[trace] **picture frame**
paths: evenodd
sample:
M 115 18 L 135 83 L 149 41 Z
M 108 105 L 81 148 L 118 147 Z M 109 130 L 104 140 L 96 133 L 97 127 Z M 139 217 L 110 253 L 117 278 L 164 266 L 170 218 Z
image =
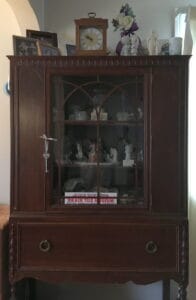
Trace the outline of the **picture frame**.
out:
M 43 41 L 44 42 L 46 42 L 51 45 L 55 47 L 58 47 L 58 44 L 57 33 L 48 32 L 44 31 L 41 31 L 28 29 L 26 31 L 26 36 L 30 38 L 32 38 Z
M 38 55 L 43 56 L 57 56 L 61 55 L 61 53 L 59 49 L 60 48 L 55 47 L 51 45 L 46 42 L 39 40 L 37 40 L 36 43 L 37 45 Z
M 14 55 L 19 56 L 34 56 L 38 55 L 37 44 L 36 45 L 37 40 L 32 38 L 28 38 L 26 37 L 13 35 L 13 49 Z
M 72 56 L 76 55 L 76 45 L 72 44 L 67 44 L 66 42 L 65 46 L 67 54 L 67 56 Z

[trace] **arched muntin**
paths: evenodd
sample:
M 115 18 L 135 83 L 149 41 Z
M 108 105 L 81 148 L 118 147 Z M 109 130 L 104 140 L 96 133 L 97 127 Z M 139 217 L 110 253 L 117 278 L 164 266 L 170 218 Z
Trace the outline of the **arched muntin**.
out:
M 65 111 L 68 107 L 72 105 L 71 101 L 75 98 L 77 98 L 77 93 L 80 98 L 84 97 L 82 101 L 77 103 L 79 105 L 85 105 L 85 103 L 89 106 L 91 110 L 95 110 L 97 116 L 97 120 L 101 119 L 100 118 L 100 114 L 103 108 L 107 105 L 107 101 L 110 101 L 112 98 L 112 96 L 119 93 L 119 102 L 123 101 L 121 96 L 125 93 L 126 88 L 135 85 L 134 89 L 135 89 L 136 98 L 138 98 L 138 89 L 137 85 L 140 80 L 137 79 L 127 78 L 127 80 L 116 84 L 111 82 L 107 82 L 106 80 L 100 80 L 98 76 L 97 80 L 91 80 L 87 82 L 77 84 L 77 82 L 64 79 L 61 79 L 61 84 L 67 87 L 68 91 L 64 96 L 64 98 L 60 104 L 60 109 Z M 126 104 L 124 105 L 123 110 L 127 110 Z M 99 100 L 95 100 L 95 97 L 99 98 Z M 134 111 L 135 115 L 138 112 Z M 123 106 L 123 103 L 120 105 Z M 99 97 L 100 95 L 101 93 L 101 97 Z

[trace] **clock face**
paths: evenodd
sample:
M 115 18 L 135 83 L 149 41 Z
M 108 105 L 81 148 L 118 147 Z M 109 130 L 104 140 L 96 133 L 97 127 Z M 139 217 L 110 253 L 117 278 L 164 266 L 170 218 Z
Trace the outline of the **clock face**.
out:
M 80 31 L 80 49 L 83 50 L 91 50 L 89 51 L 95 50 L 99 50 L 103 49 L 103 30 L 95 27 L 90 27 L 86 28 L 81 28 Z

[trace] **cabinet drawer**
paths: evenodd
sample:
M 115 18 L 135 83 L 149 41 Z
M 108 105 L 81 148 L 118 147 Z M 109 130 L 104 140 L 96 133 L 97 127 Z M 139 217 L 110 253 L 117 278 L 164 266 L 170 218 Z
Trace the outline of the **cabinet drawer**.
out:
M 174 225 L 131 224 L 129 223 L 111 224 L 91 223 L 93 224 L 81 223 L 23 223 L 18 225 L 18 268 L 35 270 L 84 271 L 100 270 L 110 271 L 114 270 L 137 271 L 153 271 L 174 272 L 178 271 L 178 234 L 178 226 Z

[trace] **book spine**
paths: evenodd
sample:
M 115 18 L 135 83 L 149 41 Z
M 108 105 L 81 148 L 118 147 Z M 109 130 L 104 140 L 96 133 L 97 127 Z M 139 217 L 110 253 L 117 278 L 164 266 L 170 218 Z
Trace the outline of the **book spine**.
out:
M 68 197 L 70 198 L 65 197 L 64 200 L 64 204 L 93 204 L 97 204 L 98 202 L 98 201 L 97 197 L 89 197 L 85 198 L 79 197 Z M 117 204 L 117 198 L 107 197 L 105 198 L 101 197 L 100 200 L 100 204 Z
M 98 195 L 98 193 L 96 192 L 65 192 L 64 195 L 66 197 L 97 197 Z M 100 195 L 102 197 L 117 197 L 117 193 L 115 192 L 101 192 Z
M 100 200 L 100 204 L 115 204 L 116 206 L 117 202 L 117 198 L 111 198 L 113 197 L 109 198 L 110 197 L 106 198 L 102 198 L 101 196 Z
M 97 204 L 97 198 L 92 198 L 94 197 L 89 198 L 85 198 L 79 197 L 81 198 L 75 197 L 71 197 L 69 198 L 64 198 L 64 203 L 67 204 Z
M 97 197 L 97 193 L 95 192 L 65 192 L 64 195 L 66 197 Z

